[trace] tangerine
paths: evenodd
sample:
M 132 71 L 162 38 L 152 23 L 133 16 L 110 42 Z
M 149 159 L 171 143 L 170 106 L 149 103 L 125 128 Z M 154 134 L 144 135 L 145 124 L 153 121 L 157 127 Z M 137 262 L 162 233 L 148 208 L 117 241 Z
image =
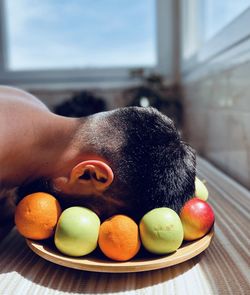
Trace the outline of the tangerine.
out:
M 107 257 L 117 261 L 125 261 L 130 259 L 134 257 L 138 252 L 140 248 L 141 244 L 139 234 L 138 226 L 134 220 L 129 217 L 125 215 L 115 215 L 102 223 L 100 227 L 98 243 L 101 250 Z
M 37 192 L 26 196 L 19 202 L 16 208 L 15 215 L 15 223 L 18 230 L 20 234 L 27 238 L 38 240 L 45 239 L 51 237 L 54 233 L 55 227 L 61 213 L 61 208 L 59 203 L 56 198 L 49 194 L 41 192 Z

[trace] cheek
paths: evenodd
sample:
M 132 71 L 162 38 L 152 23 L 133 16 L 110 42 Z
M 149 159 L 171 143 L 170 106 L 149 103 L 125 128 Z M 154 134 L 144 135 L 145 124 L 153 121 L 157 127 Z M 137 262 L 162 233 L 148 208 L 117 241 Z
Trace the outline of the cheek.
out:
M 82 187 L 76 183 L 76 184 L 73 185 L 69 183 L 67 178 L 65 177 L 60 177 L 53 180 L 52 179 L 51 185 L 52 183 L 52 188 L 57 194 L 62 195 L 73 197 L 81 196 L 82 194 Z
M 60 203 L 63 208 L 66 208 L 74 206 L 78 206 L 85 207 L 99 214 L 100 208 L 101 208 L 105 205 L 102 204 L 101 205 L 99 201 L 96 201 L 96 197 L 92 195 L 84 196 L 86 195 L 80 195 L 79 193 L 75 193 L 73 192 L 78 190 L 76 188 L 75 190 L 58 191 L 56 192 L 56 196 L 58 199 Z
M 85 207 L 93 211 L 102 219 L 104 219 L 116 214 L 126 212 L 128 205 L 124 201 L 111 197 L 108 193 L 97 195 L 92 193 L 91 190 L 87 195 L 85 190 L 83 195 L 81 188 L 75 184 L 74 186 L 70 186 L 65 182 L 62 179 L 58 181 L 52 181 L 51 185 L 52 184 L 55 194 L 63 208 L 66 208 L 74 206 L 80 206 Z

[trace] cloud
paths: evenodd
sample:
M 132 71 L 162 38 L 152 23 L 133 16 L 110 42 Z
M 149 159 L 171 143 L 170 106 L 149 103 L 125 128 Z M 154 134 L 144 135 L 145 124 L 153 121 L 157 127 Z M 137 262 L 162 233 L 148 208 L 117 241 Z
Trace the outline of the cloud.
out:
M 30 69 L 91 67 L 120 66 L 134 66 L 153 65 L 156 59 L 155 54 L 155 23 L 154 0 L 97 0 L 93 1 L 87 0 L 73 0 L 69 1 L 63 0 L 45 0 L 41 1 L 23 0 L 7 0 L 7 33 L 9 44 L 9 64 L 11 69 Z

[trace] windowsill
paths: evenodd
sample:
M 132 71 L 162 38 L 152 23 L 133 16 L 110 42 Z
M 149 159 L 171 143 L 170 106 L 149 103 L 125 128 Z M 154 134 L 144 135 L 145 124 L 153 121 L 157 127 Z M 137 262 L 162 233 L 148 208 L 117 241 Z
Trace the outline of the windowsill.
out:
M 141 80 L 135 80 L 131 81 L 106 81 L 100 82 L 102 81 L 95 82 L 97 81 L 89 82 L 64 82 L 42 83 L 23 83 L 7 84 L 29 91 L 36 91 L 40 90 L 53 91 L 73 90 L 94 89 L 99 89 L 97 88 L 106 89 L 117 89 L 137 86 L 141 84 Z
M 183 70 L 182 75 L 182 80 L 187 81 L 197 80 L 198 79 L 211 74 L 229 69 L 246 62 L 250 61 L 250 36 L 249 38 L 227 50 L 216 56 L 203 62 L 200 62 L 195 64 L 187 70 Z
M 221 70 L 225 70 L 233 67 L 250 60 L 250 31 L 249 27 L 250 9 L 248 9 L 240 15 L 232 22 L 222 30 L 203 46 L 199 49 L 197 53 L 187 60 L 182 60 L 181 71 L 182 76 L 184 79 L 193 80 L 208 74 L 209 73 L 217 72 Z
M 28 90 L 61 90 L 70 89 L 75 90 L 87 88 L 116 88 L 137 85 L 141 82 L 141 79 L 131 76 L 131 71 L 136 71 L 136 68 L 92 68 L 85 70 L 78 69 L 64 70 L 54 70 L 32 71 L 12 71 L 14 72 L 7 71 L 4 73 L 0 74 L 0 84 L 3 84 L 18 87 Z M 149 67 L 144 69 L 143 67 L 144 75 L 148 75 L 154 69 Z
M 127 274 L 114 275 L 105 273 L 84 273 L 79 270 L 65 268 L 52 263 L 48 263 L 30 251 L 25 245 L 25 240 L 14 230 L 4 239 L 0 245 L 1 276 L 0 293 L 5 294 L 8 286 L 8 294 L 16 294 L 17 290 L 27 290 L 27 293 L 53 293 L 56 289 L 59 294 L 65 294 L 65 292 L 82 294 L 100 292 L 116 295 L 121 294 L 157 294 L 166 293 L 179 295 L 184 293 L 189 294 L 240 294 L 246 294 L 249 289 L 249 281 L 248 252 L 249 243 L 246 235 L 249 223 L 247 207 L 249 200 L 249 192 L 237 183 L 203 159 L 198 158 L 198 176 L 207 181 L 207 185 L 210 195 L 208 200 L 215 212 L 215 237 L 207 250 L 197 257 L 175 266 L 152 271 Z M 183 291 L 185 285 L 185 293 Z

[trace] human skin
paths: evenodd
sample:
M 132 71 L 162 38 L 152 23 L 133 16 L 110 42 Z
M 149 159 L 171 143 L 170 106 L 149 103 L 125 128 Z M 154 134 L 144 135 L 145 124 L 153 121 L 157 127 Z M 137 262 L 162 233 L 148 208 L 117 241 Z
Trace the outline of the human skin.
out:
M 11 226 L 13 219 L 15 198 L 15 189 L 19 187 L 33 182 L 38 179 L 49 179 L 54 189 L 66 198 L 72 195 L 91 196 L 102 198 L 102 194 L 111 184 L 114 176 L 107 160 L 101 156 L 94 153 L 84 153 L 79 151 L 73 142 L 72 137 L 76 132 L 79 122 L 76 118 L 66 118 L 52 113 L 40 100 L 28 93 L 22 90 L 10 87 L 0 86 L 0 199 L 0 213 L 8 211 L 7 218 L 0 218 L 0 238 L 6 234 Z M 96 176 L 88 180 L 79 180 L 79 175 L 83 174 L 87 170 Z M 105 211 L 105 202 L 114 202 L 114 205 L 121 206 L 123 204 L 115 204 L 114 200 L 109 199 L 104 201 L 101 207 Z M 90 208 L 93 209 L 98 212 L 98 208 Z M 88 202 L 91 202 L 91 198 L 88 198 Z

